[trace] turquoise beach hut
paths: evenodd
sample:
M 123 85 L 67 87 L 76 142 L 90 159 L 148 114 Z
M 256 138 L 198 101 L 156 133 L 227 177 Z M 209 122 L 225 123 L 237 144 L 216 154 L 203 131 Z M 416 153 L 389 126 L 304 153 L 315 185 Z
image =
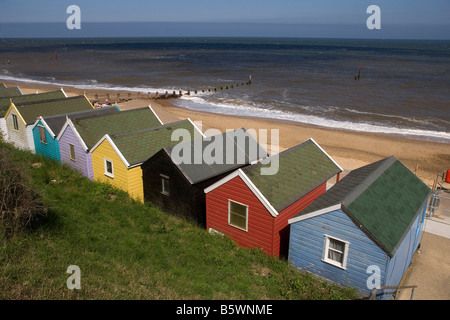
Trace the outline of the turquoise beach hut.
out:
M 431 190 L 405 166 L 394 157 L 389 157 L 353 171 L 297 215 L 289 220 L 290 228 L 289 260 L 292 265 L 301 270 L 305 270 L 339 284 L 355 288 L 365 295 L 370 295 L 374 287 L 393 287 L 398 286 L 404 274 L 411 263 L 413 256 L 421 241 L 428 197 Z M 377 290 L 377 299 L 388 299 L 392 297 L 394 290 Z
M 40 154 L 48 158 L 61 162 L 59 143 L 58 136 L 61 130 L 64 126 L 68 118 L 69 119 L 83 119 L 103 115 L 105 116 L 113 113 L 117 113 L 120 111 L 114 106 L 96 109 L 93 109 L 65 114 L 62 114 L 50 116 L 39 116 L 32 128 L 35 150 L 36 154 Z

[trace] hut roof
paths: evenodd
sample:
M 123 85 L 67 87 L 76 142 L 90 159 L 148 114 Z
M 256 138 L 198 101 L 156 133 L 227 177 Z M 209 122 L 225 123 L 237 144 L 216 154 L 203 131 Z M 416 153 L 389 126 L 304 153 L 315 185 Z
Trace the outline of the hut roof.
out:
M 181 144 L 178 147 L 183 150 L 188 150 L 190 154 L 190 161 L 177 164 L 175 163 L 186 178 L 192 184 L 197 183 L 249 164 L 267 156 L 266 150 L 260 146 L 250 133 L 243 128 L 238 130 L 230 131 L 194 142 Z M 164 150 L 170 157 L 175 147 L 171 147 Z M 205 159 L 203 155 L 211 155 L 211 159 Z M 201 160 L 198 154 L 195 153 L 201 151 Z
M 107 107 L 95 109 L 86 110 L 64 114 L 40 117 L 36 122 L 37 124 L 39 120 L 43 120 L 55 136 L 59 134 L 60 131 L 63 127 L 67 119 L 68 118 L 73 119 L 85 119 L 90 117 L 103 116 L 114 114 L 120 112 L 116 107 L 110 106 L 112 107 Z
M 386 252 L 392 257 L 396 250 L 416 218 L 419 211 L 430 193 L 430 189 L 395 157 L 391 156 L 353 171 L 296 216 L 291 223 L 312 216 L 316 213 L 339 204 L 342 209 L 355 223 L 359 227 Z
M 161 126 L 162 123 L 151 108 L 146 107 L 144 108 L 134 109 L 106 115 L 101 114 L 97 116 L 85 118 L 75 118 L 72 122 L 76 129 L 88 148 L 92 147 L 107 133 L 112 135 L 126 132 L 130 132 L 138 130 Z
M 52 115 L 65 114 L 73 112 L 85 110 L 89 110 L 94 109 L 88 99 L 84 96 L 77 96 L 75 97 L 66 98 L 58 99 L 41 101 L 35 102 L 31 102 L 14 104 L 27 125 L 34 123 L 39 116 L 48 116 Z
M 19 87 L 0 87 L 0 97 L 7 97 L 18 96 L 22 95 L 22 93 Z
M 168 147 L 173 146 L 179 143 L 178 141 L 172 139 L 173 132 L 178 129 L 183 130 L 187 130 L 193 140 L 196 135 L 202 137 L 202 133 L 197 128 L 190 119 L 184 120 L 157 127 L 153 127 L 131 132 L 112 135 L 107 135 L 130 167 L 141 164 L 142 163 L 162 149 Z M 92 151 L 100 144 L 103 139 L 101 139 L 92 149 Z
M 278 172 L 273 175 L 261 175 L 261 168 L 266 167 L 270 167 L 272 163 L 266 164 L 260 163 L 244 168 L 243 171 L 277 211 L 280 212 L 343 170 L 312 138 L 302 143 L 267 159 L 273 161 L 279 161 L 278 166 Z
M 10 106 L 11 105 L 11 101 L 17 105 L 22 103 L 42 101 L 66 98 L 66 95 L 63 90 L 59 90 L 55 91 L 36 94 L 32 94 L 20 95 L 8 97 L 0 97 L 0 117 L 3 117 Z

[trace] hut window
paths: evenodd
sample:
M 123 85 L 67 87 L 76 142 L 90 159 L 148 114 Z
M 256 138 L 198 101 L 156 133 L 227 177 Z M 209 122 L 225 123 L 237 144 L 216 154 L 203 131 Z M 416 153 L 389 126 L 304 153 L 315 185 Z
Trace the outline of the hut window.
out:
M 228 223 L 233 226 L 243 230 L 247 231 L 248 227 L 248 206 L 235 202 L 231 200 L 228 200 L 228 214 Z
M 345 241 L 332 237 L 325 235 L 325 241 L 323 257 L 323 261 L 324 261 L 333 265 L 344 269 L 346 268 L 347 260 L 348 249 L 349 243 Z
M 12 118 L 13 124 L 13 128 L 16 130 L 18 130 L 18 122 L 17 115 L 14 115 L 13 113 Z
M 165 176 L 166 175 L 161 175 L 161 193 L 168 196 L 169 194 L 170 196 L 170 184 L 169 177 Z
M 104 160 L 105 162 L 105 175 L 110 177 L 113 178 L 114 178 L 113 167 L 113 162 L 105 158 Z
M 38 126 L 39 130 L 40 142 L 46 144 L 47 142 L 45 128 L 42 126 Z
M 75 155 L 75 151 L 74 146 L 73 144 L 69 144 L 70 150 L 70 159 L 74 161 L 76 160 Z

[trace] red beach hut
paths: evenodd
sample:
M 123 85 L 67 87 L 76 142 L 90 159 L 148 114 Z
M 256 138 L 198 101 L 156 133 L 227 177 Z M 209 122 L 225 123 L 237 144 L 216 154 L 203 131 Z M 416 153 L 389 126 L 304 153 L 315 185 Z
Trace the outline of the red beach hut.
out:
M 268 159 L 272 161 L 278 161 L 278 173 L 271 175 L 261 175 L 261 168 L 272 165 L 259 163 L 237 170 L 205 189 L 206 197 L 206 219 L 207 229 L 211 232 L 216 232 L 227 235 L 239 245 L 248 248 L 261 248 L 266 254 L 277 257 L 286 257 L 288 252 L 289 232 L 288 220 L 293 217 L 326 191 L 327 181 L 333 178 L 343 170 L 314 140 L 309 140 Z

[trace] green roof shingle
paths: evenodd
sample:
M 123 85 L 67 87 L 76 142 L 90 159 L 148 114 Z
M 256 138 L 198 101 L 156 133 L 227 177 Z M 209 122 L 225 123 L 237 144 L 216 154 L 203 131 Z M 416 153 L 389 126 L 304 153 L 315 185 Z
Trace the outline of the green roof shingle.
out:
M 58 99 L 35 102 L 22 103 L 15 105 L 25 122 L 29 125 L 34 123 L 39 116 L 49 116 L 53 115 L 64 114 L 74 112 L 94 109 L 88 99 L 84 96 L 77 96 L 74 97 Z
M 6 97 L 19 96 L 23 94 L 19 88 L 19 87 L 0 87 L 0 97 Z
M 172 133 L 178 129 L 183 129 L 189 132 L 192 139 L 203 138 L 201 134 L 192 123 L 189 119 L 184 120 L 157 127 L 131 132 L 113 135 L 110 136 L 117 147 L 130 165 L 131 166 L 142 163 L 162 149 L 173 146 L 179 143 L 179 141 L 172 141 Z
M 392 256 L 413 222 L 428 196 L 431 190 L 405 166 L 393 156 L 354 170 L 298 215 L 300 216 L 341 203 L 344 211 L 383 249 Z
M 11 104 L 11 101 L 16 104 L 20 104 L 24 103 L 51 100 L 57 99 L 66 98 L 65 93 L 61 90 L 56 91 L 48 92 L 37 94 L 30 94 L 7 97 L 0 98 L 0 117 L 4 117 L 5 114 Z
M 92 117 L 84 119 L 79 118 L 71 121 L 86 144 L 88 148 L 92 147 L 106 134 L 112 135 L 122 133 L 131 132 L 139 130 L 161 126 L 161 123 L 151 109 L 146 107 L 147 108 L 142 108 L 119 112 L 111 115 Z
M 260 169 L 265 166 L 269 168 L 271 164 L 265 164 L 260 163 L 244 168 L 243 171 L 251 180 L 265 197 L 278 212 L 280 212 L 296 201 L 322 184 L 343 170 L 311 139 L 303 143 L 278 154 L 279 160 L 279 165 L 278 172 L 273 175 L 261 175 Z M 268 159 L 277 159 L 273 156 Z
M 184 163 L 176 164 L 179 169 L 188 180 L 193 184 L 200 182 L 219 175 L 225 172 L 245 166 L 260 159 L 267 157 L 267 151 L 261 146 L 258 143 L 248 131 L 243 128 L 231 131 L 205 138 L 200 141 L 182 144 L 181 147 L 185 148 L 190 151 L 190 159 L 189 163 Z M 214 151 L 214 159 L 205 159 L 204 154 L 210 155 L 212 148 Z M 164 148 L 167 154 L 170 155 L 175 147 Z M 201 159 L 196 159 L 197 155 L 194 153 L 200 151 L 202 155 Z

